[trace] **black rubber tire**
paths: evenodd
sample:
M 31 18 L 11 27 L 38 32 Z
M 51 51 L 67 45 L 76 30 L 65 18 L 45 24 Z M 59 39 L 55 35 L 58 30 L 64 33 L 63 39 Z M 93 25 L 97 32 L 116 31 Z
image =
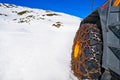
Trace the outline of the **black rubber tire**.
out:
M 95 79 L 96 80 L 96 79 L 99 80 L 101 75 L 101 71 L 102 59 L 102 39 L 100 30 L 97 26 L 96 24 L 92 24 L 86 23 L 87 24 L 82 24 L 80 28 L 78 30 L 75 37 L 73 46 L 72 50 L 71 63 L 71 68 L 73 72 L 74 75 L 80 80 L 86 79 L 91 80 Z M 79 49 L 82 49 L 78 52 L 78 56 L 76 57 L 74 56 L 75 46 L 78 42 L 79 46 L 81 46 L 81 48 Z

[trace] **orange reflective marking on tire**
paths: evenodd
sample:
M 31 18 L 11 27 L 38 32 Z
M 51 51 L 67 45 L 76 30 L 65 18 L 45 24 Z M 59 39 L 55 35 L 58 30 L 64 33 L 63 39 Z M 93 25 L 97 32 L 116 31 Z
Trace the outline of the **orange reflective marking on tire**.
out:
M 80 53 L 81 55 L 82 49 L 81 51 L 81 46 L 79 42 L 76 42 L 74 49 L 74 57 L 77 58 Z

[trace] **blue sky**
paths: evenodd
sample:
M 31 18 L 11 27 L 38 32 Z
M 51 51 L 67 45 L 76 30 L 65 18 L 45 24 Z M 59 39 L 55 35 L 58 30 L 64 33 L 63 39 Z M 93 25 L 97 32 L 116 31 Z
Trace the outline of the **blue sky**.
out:
M 91 6 L 92 0 L 0 0 L 0 3 L 6 3 L 15 4 L 20 6 L 24 6 L 33 8 L 37 8 L 41 9 L 50 10 L 58 12 L 62 12 L 76 16 L 83 18 L 85 18 L 91 11 Z M 103 4 L 106 0 L 94 0 L 94 4 L 93 9 L 94 9 Z

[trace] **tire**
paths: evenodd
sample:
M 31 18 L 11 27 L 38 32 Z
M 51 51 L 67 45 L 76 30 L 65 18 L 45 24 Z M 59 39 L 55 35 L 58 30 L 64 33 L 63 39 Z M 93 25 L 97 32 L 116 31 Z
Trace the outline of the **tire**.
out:
M 101 76 L 101 72 L 102 58 L 102 41 L 100 29 L 98 28 L 96 24 L 92 24 L 86 23 L 87 24 L 82 24 L 78 31 L 77 32 L 75 37 L 74 42 L 72 49 L 71 64 L 71 68 L 73 72 L 74 75 L 80 80 L 86 79 L 93 80 L 93 79 L 97 80 L 95 79 L 99 80 Z

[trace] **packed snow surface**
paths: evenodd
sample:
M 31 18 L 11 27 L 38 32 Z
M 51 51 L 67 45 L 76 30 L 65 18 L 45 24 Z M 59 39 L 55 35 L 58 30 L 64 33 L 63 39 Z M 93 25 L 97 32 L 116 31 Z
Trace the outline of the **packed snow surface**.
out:
M 8 4 L 4 4 L 0 3 L 0 11 L 1 9 L 0 16 L 0 80 L 76 80 L 76 79 L 72 74 L 72 72 L 70 66 L 72 47 L 73 42 L 75 34 L 79 26 L 81 19 L 64 13 L 50 11 L 48 10 L 36 9 L 32 9 L 30 8 L 17 6 Z

